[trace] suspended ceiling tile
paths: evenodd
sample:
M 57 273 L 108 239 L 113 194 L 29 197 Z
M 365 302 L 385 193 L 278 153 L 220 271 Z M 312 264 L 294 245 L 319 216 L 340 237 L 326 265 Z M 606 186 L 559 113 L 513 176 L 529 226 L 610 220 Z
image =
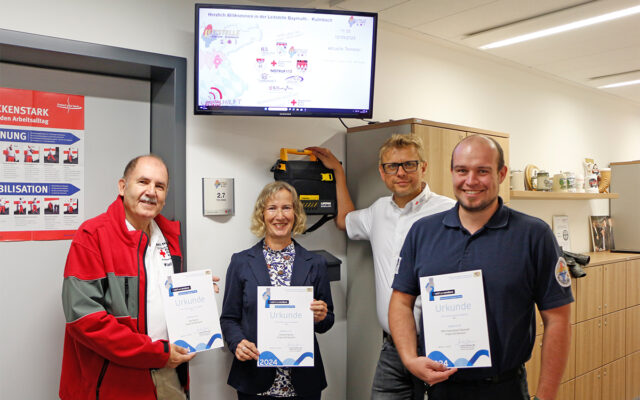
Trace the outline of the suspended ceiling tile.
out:
M 346 0 L 337 2 L 336 7 L 341 9 L 358 11 L 373 12 L 379 12 L 387 9 L 407 2 L 407 0 Z
M 464 12 L 458 13 L 417 26 L 415 30 L 434 36 L 446 39 L 463 40 L 467 34 L 510 23 L 552 11 L 576 5 L 585 2 L 585 0 L 540 0 L 536 1 L 524 0 L 499 0 L 468 9 Z
M 571 59 L 545 64 L 544 69 L 548 72 L 569 79 L 573 78 L 577 80 L 586 81 L 590 78 L 621 73 L 627 71 L 640 70 L 640 46 L 632 46 L 611 50 L 596 54 L 591 54 Z

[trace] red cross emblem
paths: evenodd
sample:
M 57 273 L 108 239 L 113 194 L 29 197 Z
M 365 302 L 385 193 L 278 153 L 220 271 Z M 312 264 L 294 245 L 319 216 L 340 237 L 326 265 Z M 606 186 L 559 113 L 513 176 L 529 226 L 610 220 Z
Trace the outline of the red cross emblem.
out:
M 166 254 L 164 250 L 160 250 L 160 254 L 163 258 L 164 256 L 165 258 Z

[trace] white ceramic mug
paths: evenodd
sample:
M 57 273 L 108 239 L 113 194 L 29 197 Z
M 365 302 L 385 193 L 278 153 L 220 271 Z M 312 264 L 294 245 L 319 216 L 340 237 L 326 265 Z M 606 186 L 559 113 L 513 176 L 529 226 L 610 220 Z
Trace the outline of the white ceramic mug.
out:
M 510 179 L 511 190 L 516 191 L 523 191 L 525 190 L 524 179 L 524 172 L 520 170 L 514 170 L 512 171 L 511 172 L 511 181 Z

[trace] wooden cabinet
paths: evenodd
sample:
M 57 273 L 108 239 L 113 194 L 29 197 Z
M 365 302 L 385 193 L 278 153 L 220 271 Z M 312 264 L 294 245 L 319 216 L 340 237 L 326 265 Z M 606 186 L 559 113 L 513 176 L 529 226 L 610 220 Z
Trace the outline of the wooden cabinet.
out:
M 602 315 L 602 295 L 603 291 L 602 266 L 589 267 L 586 276 L 577 280 L 576 313 L 577 311 L 577 322 L 579 322 L 598 317 Z
M 581 322 L 575 325 L 576 333 L 576 375 L 579 376 L 602 365 L 602 317 L 597 318 Z M 582 351 L 587 349 L 589 351 Z
M 442 128 L 440 127 L 417 124 L 413 127 L 413 133 L 422 138 L 425 149 L 425 155 L 428 164 L 426 174 L 426 178 L 431 190 L 439 194 L 452 198 L 454 198 L 452 186 L 452 181 L 450 169 L 450 159 L 453 149 L 457 143 L 466 137 L 466 132 Z
M 602 338 L 603 342 L 602 355 L 602 363 L 606 364 L 625 356 L 625 310 L 621 310 L 614 313 L 604 315 L 602 318 L 603 322 Z
M 602 382 L 601 375 L 601 369 L 597 369 L 576 378 L 575 383 L 575 399 L 584 400 L 599 400 L 602 398 L 601 387 Z
M 640 396 L 640 351 L 632 354 L 625 357 L 625 399 L 630 399 L 637 400 Z
M 626 306 L 629 307 L 636 305 L 640 305 L 640 259 L 633 260 L 627 261 L 626 272 Z
M 606 253 L 591 253 L 591 264 L 585 268 L 588 276 L 572 281 L 573 294 L 576 300 L 572 308 L 572 338 L 570 354 L 558 394 L 557 399 L 570 400 L 598 399 L 607 400 L 639 400 L 640 394 L 640 254 Z M 535 394 L 540 374 L 541 362 L 540 358 L 543 329 L 540 315 L 536 310 L 536 340 L 531 359 L 526 365 L 529 381 L 529 390 L 531 395 Z
M 569 381 L 561 384 L 559 388 L 558 393 L 556 397 L 556 400 L 574 400 L 575 398 L 575 380 L 571 380 Z
M 425 148 L 425 154 L 428 165 L 426 175 L 426 179 L 432 191 L 439 194 L 454 198 L 450 170 L 451 154 L 456 144 L 467 136 L 479 134 L 490 137 L 497 141 L 503 149 L 506 166 L 509 165 L 509 134 L 502 133 L 462 126 L 437 122 L 414 118 L 406 119 L 351 128 L 347 129 L 348 133 L 367 131 L 386 131 L 390 133 L 412 133 L 422 138 Z M 499 194 L 506 204 L 510 199 L 510 186 L 508 175 L 499 187 Z
M 625 398 L 625 379 L 626 381 L 625 372 L 625 358 L 621 358 L 602 367 L 602 395 L 601 393 L 602 400 L 620 400 Z
M 603 265 L 603 304 L 602 306 L 603 314 L 609 313 L 624 309 L 626 306 L 626 262 L 619 262 Z
M 640 351 L 640 305 L 632 307 L 626 309 L 626 354 L 630 354 L 634 352 Z
M 531 357 L 525 364 L 527 372 L 527 376 L 528 390 L 530 394 L 535 394 L 536 392 L 539 379 L 540 375 L 541 365 L 541 357 L 542 335 L 538 335 L 536 338 Z

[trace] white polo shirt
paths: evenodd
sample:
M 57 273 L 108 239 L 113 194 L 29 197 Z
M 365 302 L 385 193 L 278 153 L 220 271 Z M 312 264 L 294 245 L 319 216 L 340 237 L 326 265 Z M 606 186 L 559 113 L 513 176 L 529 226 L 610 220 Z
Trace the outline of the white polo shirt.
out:
M 154 340 L 168 340 L 168 334 L 162 297 L 162 292 L 167 277 L 173 273 L 173 265 L 167 242 L 157 224 L 152 219 L 150 229 L 150 236 L 147 249 L 145 255 L 145 262 L 147 285 L 146 297 L 147 323 L 147 334 Z M 137 230 L 125 219 L 127 227 L 130 231 Z
M 346 231 L 351 240 L 370 240 L 372 249 L 375 277 L 377 314 L 381 326 L 389 334 L 388 311 L 394 276 L 399 263 L 399 255 L 406 236 L 413 223 L 426 216 L 447 210 L 454 206 L 455 200 L 431 192 L 427 184 L 423 191 L 402 208 L 398 207 L 391 196 L 381 197 L 368 208 L 351 212 L 346 217 Z M 420 302 L 418 297 L 414 311 L 417 329 L 420 330 L 419 322 Z

